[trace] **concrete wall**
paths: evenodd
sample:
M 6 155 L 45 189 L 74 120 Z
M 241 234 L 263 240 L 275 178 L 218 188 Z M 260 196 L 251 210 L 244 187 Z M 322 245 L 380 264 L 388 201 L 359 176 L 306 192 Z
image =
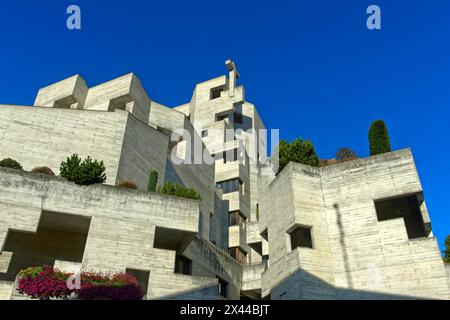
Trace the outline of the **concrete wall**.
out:
M 63 80 L 40 89 L 35 99 L 34 106 L 46 107 L 63 108 L 82 109 L 86 99 L 88 88 L 84 79 L 80 75 L 76 75 Z
M 374 200 L 404 195 L 420 194 L 422 190 L 411 152 L 407 149 L 386 154 L 329 166 L 321 169 L 324 200 L 328 222 L 328 229 L 331 251 L 338 253 L 333 255 L 333 264 L 336 286 L 422 297 L 450 298 L 450 288 L 444 285 L 442 261 L 437 242 L 434 237 L 408 240 L 403 222 L 396 220 L 378 222 L 374 204 Z
M 123 139 L 123 143 L 120 158 L 119 166 L 116 181 L 129 180 L 135 182 L 140 190 L 147 190 L 148 180 L 151 170 L 158 172 L 158 185 L 161 185 L 164 181 L 163 179 L 165 174 L 167 153 L 169 141 L 168 137 L 136 118 L 133 114 L 127 113 L 128 116 Z
M 129 111 L 134 114 L 137 118 L 146 123 L 148 122 L 150 110 L 151 101 L 135 74 L 131 73 L 93 87 L 88 90 L 85 104 L 83 108 L 87 110 L 108 111 L 113 111 L 117 109 Z
M 0 105 L 0 154 L 4 157 L 10 157 L 17 160 L 23 165 L 25 170 L 30 170 L 39 166 L 48 166 L 58 175 L 61 162 L 74 153 L 78 154 L 80 158 L 90 157 L 104 162 L 106 168 L 107 184 L 115 184 L 120 181 L 129 179 L 135 182 L 141 190 L 146 190 L 150 170 L 156 170 L 160 177 L 164 177 L 165 169 L 166 153 L 169 138 L 138 119 L 131 113 L 124 111 L 108 112 L 47 108 L 11 106 Z
M 450 288 L 450 264 L 445 264 L 447 276 L 447 278 L 449 286 Z
M 11 294 L 14 286 L 14 282 L 8 281 L 4 281 L 0 280 L 0 300 L 8 300 L 11 298 Z
M 421 194 L 421 187 L 410 149 L 333 165 L 321 168 L 313 168 L 291 162 L 268 187 L 260 199 L 263 212 L 268 228 L 270 263 L 268 270 L 262 276 L 263 296 L 271 293 L 272 299 L 375 298 L 383 299 L 416 297 L 446 299 L 450 297 L 450 288 L 446 282 L 446 276 L 436 239 L 432 236 L 409 240 L 403 218 L 378 222 L 373 200 L 412 194 Z M 313 248 L 298 248 L 291 251 L 288 233 L 295 224 L 312 227 Z
M 242 285 L 242 269 L 241 265 L 228 255 L 226 251 L 221 250 L 208 241 L 197 237 L 185 251 L 183 254 L 193 260 L 192 274 L 195 276 L 199 275 L 211 277 L 215 277 L 218 276 L 227 282 L 228 282 L 228 299 L 239 299 L 240 295 L 240 289 Z
M 150 276 L 148 296 L 153 299 L 183 291 L 194 292 L 214 284 L 214 279 L 197 279 L 181 282 L 174 273 L 175 249 L 184 241 L 193 237 L 198 230 L 198 201 L 132 190 L 126 190 L 104 185 L 78 186 L 61 178 L 23 172 L 10 169 L 0 169 L 0 208 L 3 213 L 0 218 L 0 244 L 4 247 L 9 228 L 21 232 L 36 233 L 43 212 L 63 213 L 67 215 L 77 215 L 91 218 L 90 226 L 82 261 L 82 269 L 87 270 L 122 272 L 127 268 L 150 271 Z M 170 231 L 171 237 L 163 240 L 174 248 L 170 250 L 154 248 L 154 240 L 165 236 L 164 232 L 156 235 L 155 228 L 163 228 Z
M 128 114 L 116 112 L 101 112 L 65 109 L 13 106 L 0 105 L 0 152 L 2 159 L 8 157 L 15 159 L 21 163 L 26 171 L 41 166 L 48 166 L 58 175 L 61 162 L 76 152 L 83 159 L 88 156 L 94 159 L 102 160 L 106 166 L 107 184 L 115 184 L 119 161 L 122 150 L 122 145 Z

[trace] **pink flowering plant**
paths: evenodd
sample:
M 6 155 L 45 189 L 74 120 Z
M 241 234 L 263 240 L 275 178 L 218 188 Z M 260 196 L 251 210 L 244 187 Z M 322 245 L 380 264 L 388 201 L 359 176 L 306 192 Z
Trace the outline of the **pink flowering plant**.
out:
M 67 299 L 73 292 L 77 295 L 79 299 L 88 300 L 97 300 L 101 299 L 112 300 L 140 300 L 144 298 L 144 293 L 137 281 L 132 275 L 124 273 L 120 273 L 109 275 L 104 275 L 97 273 L 87 272 L 83 272 L 79 275 L 81 280 L 79 288 L 70 289 L 67 284 L 68 280 L 74 274 L 70 273 L 65 273 L 53 268 L 52 266 L 44 266 L 40 267 L 30 267 L 19 272 L 18 288 L 17 289 L 19 293 L 27 295 L 35 299 L 47 300 L 52 298 L 63 299 Z
M 31 267 L 19 272 L 19 281 L 17 289 L 19 293 L 24 294 L 36 299 L 46 300 L 52 298 L 66 298 L 71 294 L 71 290 L 69 290 L 66 283 L 68 278 L 71 274 L 65 273 L 55 270 L 50 266 L 45 266 L 41 267 Z

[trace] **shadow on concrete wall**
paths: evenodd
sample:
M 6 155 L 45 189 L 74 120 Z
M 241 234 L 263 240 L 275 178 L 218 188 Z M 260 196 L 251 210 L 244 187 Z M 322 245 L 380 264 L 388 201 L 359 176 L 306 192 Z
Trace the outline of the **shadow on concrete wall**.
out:
M 379 292 L 336 287 L 330 284 L 307 271 L 299 269 L 284 280 L 272 289 L 271 300 L 278 300 L 282 299 L 291 300 L 407 300 L 424 299 L 421 298 L 403 295 L 383 293 Z M 290 291 L 286 288 L 298 288 L 301 290 L 295 291 Z
M 345 233 L 342 222 L 342 216 L 338 204 L 334 204 L 333 207 L 335 210 L 336 215 L 337 219 L 337 224 L 339 229 L 340 243 L 342 250 L 343 257 L 344 261 L 344 267 L 346 275 L 347 280 L 347 284 L 349 288 L 353 288 L 353 284 L 351 276 L 349 272 L 350 268 L 348 254 L 346 245 L 345 240 Z
M 218 289 L 217 285 L 212 285 L 214 286 L 201 287 L 197 289 L 193 290 L 188 290 L 165 296 L 154 300 L 220 300 L 225 299 L 218 295 Z

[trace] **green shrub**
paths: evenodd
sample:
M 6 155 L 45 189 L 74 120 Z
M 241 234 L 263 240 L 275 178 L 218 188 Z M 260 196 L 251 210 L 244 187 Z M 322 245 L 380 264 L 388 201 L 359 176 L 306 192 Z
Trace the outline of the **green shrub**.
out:
M 387 128 L 383 120 L 375 120 L 371 125 L 369 131 L 369 137 L 370 155 L 374 155 L 386 153 L 391 151 L 390 139 Z
M 117 187 L 121 188 L 132 189 L 137 189 L 137 185 L 132 181 L 128 180 L 124 180 L 117 184 Z
M 281 140 L 278 146 L 279 156 L 279 172 L 291 161 L 300 163 L 312 166 L 318 166 L 319 162 L 319 159 L 316 153 L 313 145 L 311 141 L 298 138 L 295 140 L 289 143 L 284 140 Z
M 48 175 L 55 176 L 54 172 L 48 167 L 37 167 L 33 169 L 32 170 L 31 172 L 35 173 L 39 173 Z
M 191 188 L 187 188 L 177 183 L 175 184 L 170 181 L 168 181 L 168 182 L 158 188 L 157 192 L 159 193 L 177 196 L 187 198 L 193 199 L 200 200 L 201 198 L 200 194 L 195 191 L 195 190 Z
M 158 180 L 158 174 L 156 171 L 152 170 L 150 173 L 149 177 L 148 182 L 147 190 L 150 192 L 155 192 Z
M 13 159 L 9 158 L 6 158 L 0 161 L 0 167 L 4 167 L 14 169 L 23 170 L 23 168 L 21 164 L 17 161 Z
M 445 248 L 446 248 L 443 253 L 444 253 L 444 262 L 449 263 L 450 263 L 450 234 L 446 239 L 444 243 Z
M 105 167 L 102 161 L 92 160 L 89 156 L 82 162 L 78 155 L 74 154 L 65 161 L 61 163 L 60 171 L 60 175 L 68 180 L 80 185 L 88 185 L 100 183 L 104 183 L 106 179 L 105 171 Z

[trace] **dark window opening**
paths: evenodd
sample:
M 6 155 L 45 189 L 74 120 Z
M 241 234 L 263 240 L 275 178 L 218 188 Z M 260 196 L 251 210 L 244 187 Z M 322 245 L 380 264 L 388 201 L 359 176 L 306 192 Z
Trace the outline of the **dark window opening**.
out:
M 239 178 L 234 178 L 236 179 L 225 180 L 227 181 L 218 182 L 216 185 L 216 187 L 222 189 L 223 191 L 223 193 L 228 193 L 235 192 L 240 190 L 243 183 L 242 182 Z
M 218 294 L 223 297 L 227 297 L 227 295 L 228 283 L 224 280 L 221 278 L 217 276 L 216 278 L 218 279 Z
M 219 98 L 220 98 L 221 94 L 222 90 L 223 92 L 223 87 L 217 87 L 219 88 L 215 88 L 211 89 L 210 98 L 212 100 Z
M 229 248 L 229 255 L 233 258 L 238 262 L 243 265 L 247 265 L 247 254 L 238 247 L 231 247 L 233 248 Z
M 127 273 L 135 277 L 138 283 L 146 296 L 148 289 L 149 278 L 150 272 L 146 270 L 128 269 L 127 267 L 126 272 Z
M 238 211 L 233 211 L 229 212 L 229 226 L 233 226 L 240 225 L 245 223 L 246 219 L 242 214 L 241 212 L 237 210 Z
M 216 121 L 221 121 L 229 118 L 229 114 L 227 113 L 225 114 L 217 115 L 216 117 Z
M 207 137 L 208 135 L 208 130 L 203 130 L 202 133 L 202 137 Z
M 237 124 L 243 124 L 243 115 L 241 113 L 235 112 L 234 113 L 234 122 Z
M 425 237 L 427 236 L 422 216 L 420 210 L 419 204 L 416 194 L 411 196 L 406 196 L 397 198 L 375 201 L 375 205 L 378 221 L 383 221 L 398 218 L 403 218 L 408 236 L 409 239 L 413 239 Z
M 177 255 L 175 259 L 175 268 L 174 272 L 179 274 L 190 275 L 192 274 L 192 261 L 189 259 L 185 257 Z
M 314 248 L 313 247 L 311 231 L 311 227 L 308 227 L 298 226 L 291 232 L 290 233 L 291 246 L 291 250 L 293 250 L 298 247 Z
M 91 217 L 85 216 L 68 214 L 56 212 L 43 211 L 38 226 L 36 233 L 25 232 L 13 230 L 8 231 L 4 244 L 3 251 L 11 253 L 11 258 L 4 266 L 6 273 L 15 275 L 21 270 L 31 266 L 45 265 L 49 265 L 53 266 L 56 260 L 61 260 L 81 263 L 83 258 L 91 221 Z

